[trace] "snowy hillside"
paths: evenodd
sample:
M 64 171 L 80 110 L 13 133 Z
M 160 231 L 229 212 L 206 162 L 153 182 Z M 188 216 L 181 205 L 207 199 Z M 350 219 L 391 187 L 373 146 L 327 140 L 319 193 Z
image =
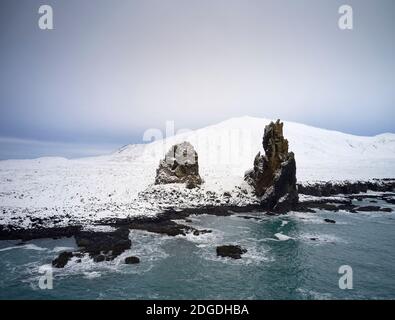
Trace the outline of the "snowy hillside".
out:
M 192 190 L 185 190 L 184 204 L 188 205 L 189 198 L 196 202 L 197 193 L 214 192 L 221 195 L 226 191 L 233 194 L 240 187 L 248 192 L 248 187 L 243 181 L 244 172 L 252 167 L 254 156 L 263 149 L 261 142 L 265 126 L 271 120 L 247 117 L 228 120 L 215 125 L 194 131 L 177 135 L 145 145 L 129 145 L 107 156 L 69 160 L 61 158 L 43 158 L 32 160 L 14 160 L 0 161 L 0 207 L 5 213 L 1 219 L 0 224 L 9 222 L 12 216 L 48 212 L 48 215 L 59 215 L 67 221 L 67 215 L 71 219 L 77 215 L 97 219 L 101 217 L 156 213 L 158 201 L 164 197 L 162 193 L 174 189 L 184 191 L 183 186 L 152 186 L 159 161 L 173 144 L 185 141 L 192 142 L 199 155 L 200 174 L 205 181 L 200 191 Z M 298 181 L 329 180 L 365 180 L 373 178 L 395 178 L 395 134 L 384 134 L 373 137 L 361 137 L 284 121 L 284 135 L 289 141 L 290 150 L 295 153 Z M 252 201 L 250 194 L 238 201 Z M 167 205 L 182 205 L 173 199 Z M 152 191 L 156 194 L 156 198 L 149 198 Z
M 290 151 L 295 152 L 297 164 L 297 176 L 299 181 L 326 180 L 364 180 L 372 178 L 395 177 L 395 134 L 388 133 L 372 137 L 361 137 L 312 127 L 301 124 L 284 121 L 284 135 L 289 141 Z M 194 145 L 199 155 L 199 160 L 202 176 L 208 185 L 218 185 L 227 186 L 239 182 L 245 171 L 252 167 L 253 160 L 258 151 L 262 151 L 262 139 L 264 127 L 272 120 L 248 117 L 229 119 L 219 124 L 168 138 L 164 141 L 157 141 L 137 150 L 134 145 L 125 148 L 117 154 L 113 155 L 111 159 L 125 161 L 132 158 L 137 162 L 153 164 L 154 168 L 172 144 L 188 141 Z M 151 170 L 151 181 L 156 173 Z M 140 152 L 140 156 L 136 157 L 136 151 Z

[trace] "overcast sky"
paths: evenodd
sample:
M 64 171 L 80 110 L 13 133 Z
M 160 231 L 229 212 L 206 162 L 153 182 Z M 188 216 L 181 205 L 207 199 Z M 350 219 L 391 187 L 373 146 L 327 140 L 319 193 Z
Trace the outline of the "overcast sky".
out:
M 91 145 L 119 145 L 140 141 L 146 128 L 163 128 L 166 120 L 174 120 L 177 128 L 198 128 L 233 117 L 247 115 L 288 120 L 361 135 L 395 132 L 395 0 L 271 0 L 50 0 L 0 0 L 0 145 L 5 141 L 15 149 L 20 139 Z M 41 4 L 51 4 L 54 11 L 54 30 L 44 32 L 38 28 L 38 9 Z M 341 31 L 338 27 L 338 7 L 346 3 L 352 5 L 354 12 L 354 30 Z M 23 150 L 18 149 L 21 158 L 24 154 Z

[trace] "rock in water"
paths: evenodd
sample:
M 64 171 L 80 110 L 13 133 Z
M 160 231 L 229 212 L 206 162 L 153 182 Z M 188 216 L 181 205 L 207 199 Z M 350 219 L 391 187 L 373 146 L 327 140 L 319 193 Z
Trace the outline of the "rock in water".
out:
M 131 257 L 126 257 L 125 260 L 125 264 L 136 264 L 140 263 L 140 259 L 139 258 L 134 256 L 129 256 Z
M 271 122 L 265 129 L 263 140 L 264 156 L 259 152 L 255 158 L 254 163 L 254 168 L 245 174 L 245 180 L 254 187 L 256 195 L 261 198 L 261 203 L 267 210 L 271 210 L 277 212 L 285 212 L 293 208 L 298 203 L 298 194 L 296 184 L 296 164 L 293 152 L 288 152 L 288 142 L 283 135 L 283 123 L 278 120 L 275 123 Z
M 237 245 L 221 245 L 223 246 L 219 246 L 216 248 L 217 256 L 225 257 L 229 257 L 235 259 L 241 259 L 241 255 L 247 252 L 247 250 Z
M 125 251 L 131 248 L 131 241 L 129 238 L 129 228 L 123 227 L 111 232 L 81 231 L 75 234 L 75 239 L 77 244 L 80 248 L 82 252 L 88 253 L 92 257 L 95 262 L 101 262 L 105 260 L 112 260 L 117 257 Z
M 334 224 L 337 222 L 334 220 L 325 218 L 324 221 L 328 223 L 333 223 Z
M 202 183 L 202 180 L 199 174 L 198 155 L 193 146 L 188 142 L 184 142 L 179 144 L 172 146 L 166 155 L 165 159 L 161 160 L 156 175 L 155 184 L 184 183 L 186 183 L 187 188 L 193 188 Z
M 58 258 L 52 261 L 52 265 L 57 268 L 64 268 L 72 257 L 73 257 L 73 253 L 71 252 L 63 252 L 59 254 Z

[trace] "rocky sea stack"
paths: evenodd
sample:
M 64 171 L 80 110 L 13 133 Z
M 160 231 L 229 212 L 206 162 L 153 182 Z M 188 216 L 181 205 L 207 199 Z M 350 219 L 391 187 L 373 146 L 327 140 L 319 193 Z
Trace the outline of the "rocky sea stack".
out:
M 198 155 L 193 146 L 188 142 L 182 142 L 182 143 L 172 146 L 163 160 L 161 160 L 158 168 L 156 174 L 155 184 L 184 183 L 186 183 L 187 188 L 194 188 L 203 182 L 199 174 Z
M 283 135 L 283 123 L 278 120 L 274 123 L 272 122 L 265 127 L 264 135 L 262 144 L 266 155 L 263 155 L 259 152 L 255 158 L 254 163 L 254 168 L 245 174 L 245 180 L 254 187 L 256 195 L 261 198 L 261 203 L 265 209 L 277 212 L 285 212 L 295 207 L 298 202 L 298 194 L 296 184 L 296 164 L 293 152 L 288 152 L 288 142 Z
M 235 259 L 241 259 L 241 256 L 247 252 L 247 250 L 243 248 L 238 245 L 221 245 L 223 246 L 219 246 L 216 248 L 217 256 L 225 257 L 229 257 Z

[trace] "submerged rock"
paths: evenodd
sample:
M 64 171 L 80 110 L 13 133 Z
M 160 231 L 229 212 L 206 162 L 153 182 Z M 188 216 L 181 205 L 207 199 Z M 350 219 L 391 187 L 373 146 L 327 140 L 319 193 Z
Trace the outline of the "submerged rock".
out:
M 155 184 L 184 183 L 186 184 L 187 188 L 194 188 L 203 182 L 199 174 L 198 155 L 193 146 L 188 142 L 185 142 L 172 146 L 163 160 L 161 160 L 158 168 L 156 174 Z
M 247 252 L 247 250 L 237 245 L 222 245 L 224 246 L 219 246 L 216 248 L 217 256 L 225 257 L 229 257 L 235 259 L 241 259 L 241 255 Z
M 392 212 L 392 209 L 390 208 L 385 208 L 378 206 L 360 206 L 362 207 L 358 207 L 354 210 L 358 211 L 367 212 Z
M 140 259 L 139 258 L 134 256 L 129 256 L 131 257 L 126 257 L 125 260 L 125 264 L 136 264 L 140 263 Z
M 72 257 L 73 257 L 73 253 L 71 252 L 63 252 L 59 254 L 58 258 L 54 259 L 52 262 L 52 266 L 56 267 L 57 268 L 64 268 Z
M 271 210 L 277 212 L 285 212 L 295 207 L 298 202 L 298 194 L 296 186 L 296 164 L 293 152 L 288 152 L 288 142 L 283 135 L 283 124 L 278 119 L 276 123 L 271 122 L 267 127 L 266 125 L 262 144 L 266 155 L 263 155 L 259 152 L 255 158 L 253 169 L 245 173 L 245 180 L 254 187 L 256 195 L 261 198 L 261 203 L 267 210 Z
M 335 224 L 336 222 L 336 221 L 331 219 L 325 218 L 324 221 L 328 223 L 332 223 Z

